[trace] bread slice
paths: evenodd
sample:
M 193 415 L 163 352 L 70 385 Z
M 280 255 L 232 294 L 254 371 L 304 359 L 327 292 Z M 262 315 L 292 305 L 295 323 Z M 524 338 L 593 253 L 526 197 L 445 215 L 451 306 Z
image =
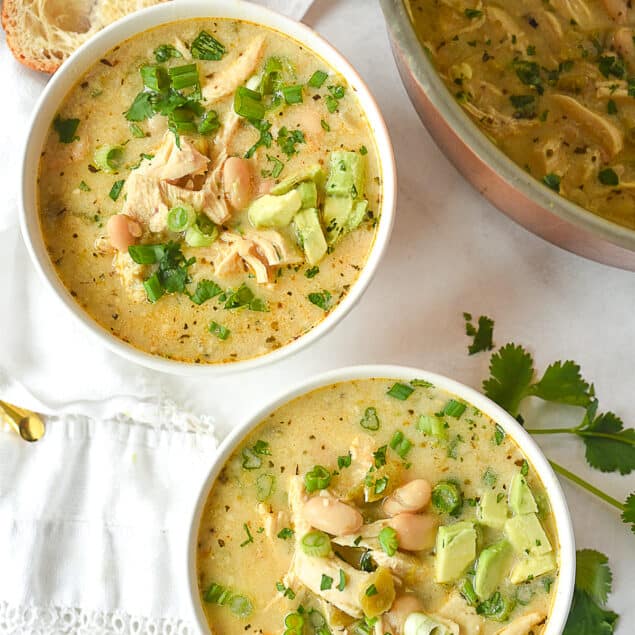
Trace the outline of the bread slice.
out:
M 164 2 L 165 0 L 4 0 L 2 8 L 2 25 L 5 31 L 7 43 L 17 60 L 29 67 L 42 72 L 51 73 L 55 72 L 68 56 L 85 41 L 102 28 L 127 14 L 146 7 Z

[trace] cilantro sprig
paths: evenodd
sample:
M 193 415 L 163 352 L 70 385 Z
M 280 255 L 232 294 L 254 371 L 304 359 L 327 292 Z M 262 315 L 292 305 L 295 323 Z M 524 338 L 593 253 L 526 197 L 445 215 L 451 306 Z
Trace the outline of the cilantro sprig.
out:
M 484 393 L 523 423 L 520 408 L 522 402 L 529 397 L 539 398 L 547 402 L 582 408 L 584 412 L 581 422 L 577 426 L 553 428 L 527 428 L 532 435 L 556 434 L 570 434 L 582 439 L 585 445 L 585 458 L 590 466 L 603 472 L 618 472 L 625 476 L 635 471 L 635 428 L 625 428 L 622 419 L 612 412 L 598 413 L 599 404 L 593 385 L 584 379 L 579 365 L 573 361 L 557 361 L 550 364 L 537 382 L 533 357 L 525 348 L 514 343 L 508 343 L 493 354 L 490 361 L 490 377 L 483 382 Z M 622 520 L 635 534 L 635 491 L 622 503 L 552 460 L 551 466 L 557 472 L 620 511 Z
M 612 586 L 612 574 L 608 565 L 608 558 L 603 554 L 593 550 L 586 549 L 576 552 L 576 579 L 572 605 L 563 635 L 613 635 L 619 615 L 606 608 L 607 598 Z

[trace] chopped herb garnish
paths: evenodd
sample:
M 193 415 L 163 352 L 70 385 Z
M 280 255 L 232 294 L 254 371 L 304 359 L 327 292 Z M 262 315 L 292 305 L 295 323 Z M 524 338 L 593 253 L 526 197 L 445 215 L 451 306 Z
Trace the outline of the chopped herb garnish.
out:
M 397 430 L 394 434 L 390 442 L 390 447 L 403 459 L 405 459 L 413 445 L 411 441 L 405 437 L 401 431 Z
M 220 324 L 215 321 L 211 321 L 208 327 L 208 331 L 214 335 L 220 340 L 227 340 L 231 332 L 228 328 Z
M 373 453 L 374 463 L 375 468 L 379 468 L 386 465 L 386 459 L 387 445 L 385 445 L 380 447 Z
M 341 469 L 350 467 L 352 461 L 352 457 L 350 451 L 348 454 L 343 456 L 339 456 L 337 460 L 338 468 Z
M 515 109 L 514 118 L 519 119 L 532 119 L 536 117 L 536 95 L 513 95 L 509 98 L 512 105 Z
M 368 150 L 366 146 L 364 145 L 362 145 L 359 150 L 359 153 L 363 156 L 368 154 Z
M 339 571 L 339 582 L 336 588 L 341 592 L 346 588 L 346 582 L 347 584 L 346 576 L 345 572 L 341 569 Z
M 548 173 L 543 178 L 543 183 L 548 187 L 556 192 L 560 193 L 560 189 L 561 177 L 554 173 Z
M 610 99 L 607 104 L 607 113 L 611 115 L 614 115 L 618 113 L 618 110 L 616 102 L 612 99 Z
M 141 129 L 139 125 L 133 122 L 129 125 L 131 133 L 135 138 L 144 138 L 145 136 L 145 132 Z
M 465 411 L 467 407 L 464 403 L 458 401 L 453 399 L 450 399 L 445 406 L 441 414 L 456 418 L 460 418 Z
M 327 312 L 331 307 L 332 297 L 330 292 L 326 290 L 321 291 L 323 292 L 319 292 L 310 293 L 308 296 L 309 301 L 313 304 L 317 306 Z
M 260 133 L 260 136 L 254 145 L 249 148 L 245 154 L 245 158 L 251 158 L 255 152 L 260 147 L 271 147 L 273 139 L 270 131 L 271 123 L 265 120 L 258 121 L 249 121 Z
M 324 83 L 328 77 L 328 73 L 323 71 L 319 70 L 314 72 L 310 79 L 308 80 L 307 85 L 313 88 L 319 89 Z
M 62 143 L 68 144 L 80 139 L 76 136 L 76 132 L 80 123 L 80 120 L 75 118 L 67 119 L 63 119 L 58 115 L 54 118 L 53 126 L 58 135 L 59 141 Z
M 322 573 L 320 585 L 320 590 L 328 590 L 332 588 L 333 580 L 333 578 Z
M 91 191 L 91 188 L 87 185 L 85 181 L 82 180 L 79 185 L 79 189 L 82 191 L 87 192 Z
M 319 272 L 320 271 L 319 266 L 318 267 L 317 265 L 310 268 L 305 271 L 305 277 L 306 277 L 310 279 L 316 276 Z
M 289 157 L 297 153 L 296 144 L 305 143 L 305 137 L 303 132 L 297 128 L 290 131 L 285 127 L 281 127 L 279 131 L 276 141 L 282 152 Z
M 245 86 L 240 86 L 236 91 L 234 98 L 234 110 L 236 114 L 247 119 L 257 121 L 262 120 L 265 114 L 265 107 L 262 101 L 262 95 L 258 92 L 250 89 Z
M 302 93 L 303 89 L 303 85 L 291 85 L 287 86 L 283 86 L 280 91 L 287 105 L 292 105 L 304 102 L 303 101 L 303 95 Z
M 397 382 L 387 391 L 387 395 L 399 400 L 404 401 L 414 392 L 414 388 L 407 384 Z
M 312 493 L 316 491 L 326 489 L 329 485 L 331 481 L 331 473 L 324 467 L 320 465 L 316 465 L 313 469 L 306 473 L 304 479 L 305 488 L 308 493 Z
M 243 523 L 243 528 L 247 536 L 247 538 L 244 542 L 240 544 L 240 548 L 241 547 L 247 546 L 246 545 L 254 542 L 253 536 L 252 535 L 247 524 L 248 523 Z
M 194 304 L 200 305 L 212 298 L 221 294 L 223 289 L 211 280 L 201 280 L 198 282 L 194 293 L 189 296 L 191 300 Z
M 468 19 L 474 19 L 479 18 L 483 16 L 483 11 L 475 9 L 473 9 L 467 8 L 469 9 L 465 9 L 464 14 Z
M 286 540 L 294 536 L 294 530 L 293 530 L 289 528 L 284 528 L 278 532 L 277 536 L 279 539 Z
M 274 156 L 266 155 L 267 161 L 274 164 L 271 170 L 262 170 L 261 173 L 263 177 L 267 177 L 278 178 L 284 168 L 284 163 Z
M 225 47 L 209 33 L 203 30 L 199 34 L 193 41 L 190 47 L 191 52 L 193 57 L 197 59 L 217 61 L 221 59 L 226 51 Z
M 344 86 L 340 85 L 332 85 L 328 86 L 328 90 L 329 94 L 326 96 L 325 101 L 328 110 L 331 114 L 336 111 L 339 105 L 339 101 L 343 98 L 345 94 L 345 90 Z
M 385 527 L 379 532 L 378 539 L 383 551 L 390 557 L 394 556 L 397 551 L 399 546 L 397 533 L 396 530 L 391 527 Z
M 389 477 L 385 476 L 376 480 L 374 486 L 374 494 L 379 495 L 386 491 L 389 481 Z
M 616 172 L 611 168 L 605 168 L 599 171 L 598 177 L 601 184 L 608 186 L 619 186 L 619 178 Z
M 163 44 L 156 48 L 154 51 L 155 58 L 158 63 L 163 63 L 167 61 L 171 58 L 182 58 L 182 54 L 174 46 L 167 44 Z
M 360 426 L 367 430 L 374 431 L 378 430 L 380 427 L 380 421 L 377 412 L 376 408 L 372 407 L 367 407 L 362 418 L 360 421 Z
M 611 76 L 621 79 L 625 76 L 626 70 L 624 62 L 621 58 L 614 56 L 601 56 L 598 61 L 598 67 L 602 75 L 607 78 Z
M 441 481 L 433 488 L 431 498 L 433 507 L 440 513 L 446 513 L 451 515 L 455 515 L 460 511 L 463 501 L 463 497 L 460 489 L 457 484 L 451 481 Z
M 371 597 L 378 594 L 378 590 L 374 584 L 372 584 L 365 590 L 365 594 L 367 597 Z
M 523 476 L 527 476 L 529 471 L 529 466 L 527 461 L 525 460 L 523 460 L 521 467 L 521 475 Z
M 540 73 L 540 66 L 535 62 L 531 62 L 524 60 L 515 60 L 513 63 L 514 68 L 519 79 L 523 84 L 533 86 L 540 96 L 544 91 L 542 84 Z
M 495 428 L 494 439 L 496 445 L 501 445 L 506 435 L 505 431 L 504 430 L 499 424 L 495 424 Z
M 121 192 L 123 188 L 125 181 L 124 179 L 120 180 L 117 180 L 113 185 L 109 193 L 109 197 L 114 201 L 118 199 Z
M 294 600 L 296 596 L 295 592 L 289 587 L 285 587 L 285 585 L 281 582 L 276 582 L 276 589 L 285 597 L 291 600 Z
M 326 131 L 328 132 L 331 130 L 330 127 L 326 121 L 322 119 L 320 123 L 321 123 L 321 127 Z

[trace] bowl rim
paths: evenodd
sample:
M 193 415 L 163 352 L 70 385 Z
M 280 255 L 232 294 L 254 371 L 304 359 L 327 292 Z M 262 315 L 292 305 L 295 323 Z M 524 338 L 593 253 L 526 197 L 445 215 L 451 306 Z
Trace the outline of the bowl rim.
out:
M 478 158 L 508 184 L 555 216 L 593 235 L 601 237 L 611 243 L 628 250 L 635 251 L 635 229 L 631 229 L 602 217 L 557 194 L 521 168 L 493 143 L 485 135 L 458 104 L 440 77 L 432 62 L 425 53 L 412 24 L 405 5 L 405 0 L 379 0 L 393 44 L 398 47 L 412 75 L 435 109 L 451 128 Z
M 199 597 L 196 564 L 196 548 L 201 517 L 205 503 L 219 473 L 227 460 L 245 437 L 279 407 L 314 390 L 336 383 L 373 378 L 410 381 L 414 378 L 423 379 L 476 407 L 504 429 L 521 449 L 541 480 L 548 495 L 554 516 L 560 549 L 560 568 L 557 587 L 544 635 L 561 635 L 567 620 L 574 590 L 576 563 L 575 541 L 572 523 L 567 503 L 559 481 L 549 462 L 536 442 L 515 418 L 479 391 L 443 375 L 413 367 L 385 364 L 367 364 L 336 369 L 302 380 L 273 398 L 236 426 L 220 445 L 211 463 L 208 474 L 200 487 L 190 521 L 186 549 L 186 570 L 192 614 L 196 617 L 196 625 L 202 633 L 210 633 Z
M 370 283 L 387 248 L 394 221 L 397 194 L 395 157 L 391 140 L 383 116 L 375 99 L 364 81 L 348 60 L 333 46 L 310 27 L 265 7 L 240 0 L 181 0 L 153 6 L 128 15 L 101 30 L 77 49 L 48 82 L 34 108 L 22 153 L 19 210 L 21 232 L 30 257 L 41 279 L 78 323 L 106 348 L 126 359 L 151 369 L 175 375 L 212 377 L 253 370 L 282 360 L 313 344 L 338 324 L 358 302 Z M 382 183 L 381 213 L 373 244 L 361 272 L 344 299 L 313 328 L 277 349 L 264 354 L 234 362 L 203 364 L 168 359 L 140 350 L 114 336 L 92 319 L 72 297 L 58 276 L 48 255 L 40 227 L 37 197 L 37 183 L 39 156 L 52 119 L 63 98 L 85 72 L 104 54 L 118 44 L 135 35 L 164 24 L 190 19 L 212 17 L 240 19 L 272 29 L 308 48 L 344 77 L 353 89 L 368 120 L 378 152 Z

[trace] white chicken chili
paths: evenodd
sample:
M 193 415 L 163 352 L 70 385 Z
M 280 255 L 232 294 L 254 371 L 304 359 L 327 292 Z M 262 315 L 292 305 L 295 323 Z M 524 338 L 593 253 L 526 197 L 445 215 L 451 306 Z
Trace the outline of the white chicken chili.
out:
M 280 33 L 255 24 L 229 19 L 192 19 L 164 25 L 134 37 L 109 52 L 85 74 L 65 98 L 54 120 L 41 156 L 39 176 L 40 221 L 49 255 L 63 284 L 81 307 L 103 328 L 142 351 L 175 360 L 205 364 L 229 362 L 258 357 L 291 342 L 317 325 L 346 295 L 357 280 L 374 242 L 381 201 L 381 174 L 372 132 L 352 87 L 316 54 Z
M 558 583 L 560 556 L 555 521 L 544 486 L 518 446 L 487 415 L 428 382 L 414 379 L 408 382 L 385 379 L 358 380 L 329 385 L 290 401 L 270 414 L 241 443 L 222 468 L 203 508 L 197 541 L 197 573 L 200 598 L 210 629 L 216 635 L 247 633 L 297 635 L 538 635 L 544 631 Z

